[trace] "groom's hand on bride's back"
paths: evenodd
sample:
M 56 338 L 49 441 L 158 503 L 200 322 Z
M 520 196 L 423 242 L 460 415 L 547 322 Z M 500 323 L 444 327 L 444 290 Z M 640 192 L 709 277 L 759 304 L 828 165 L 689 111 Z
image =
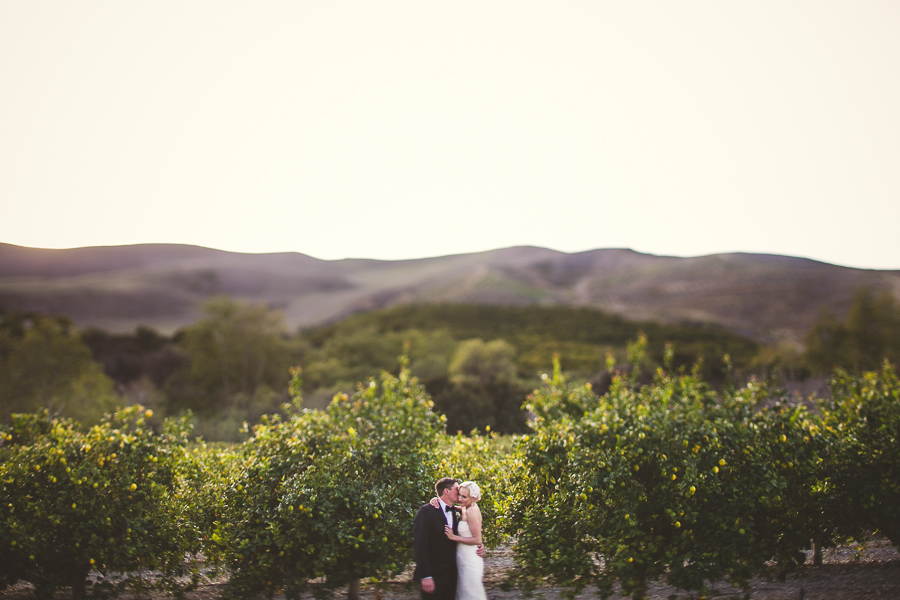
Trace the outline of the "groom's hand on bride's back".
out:
M 485 552 L 485 548 L 482 544 L 478 544 L 480 545 L 477 545 L 476 553 L 479 557 L 484 558 Z

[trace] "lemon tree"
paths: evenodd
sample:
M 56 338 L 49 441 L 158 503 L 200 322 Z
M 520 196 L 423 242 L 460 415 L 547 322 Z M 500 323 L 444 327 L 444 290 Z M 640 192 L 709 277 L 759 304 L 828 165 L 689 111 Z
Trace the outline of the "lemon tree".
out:
M 828 438 L 823 485 L 827 497 L 826 513 L 837 535 L 857 537 L 875 531 L 885 534 L 894 545 L 900 545 L 900 471 L 900 381 L 891 365 L 886 362 L 881 370 L 854 377 L 842 371 L 837 372 L 831 382 L 832 397 L 822 402 L 824 436 Z
M 443 455 L 438 466 L 440 476 L 454 477 L 462 481 L 470 480 L 478 483 L 482 493 L 482 497 L 478 504 L 482 513 L 482 537 L 486 546 L 495 547 L 506 541 L 502 524 L 511 478 L 516 476 L 513 466 L 515 459 L 511 452 L 515 437 L 507 435 L 499 436 L 489 431 L 482 434 L 474 429 L 468 436 L 458 433 L 453 436 L 446 436 L 443 447 Z
M 176 578 L 187 573 L 184 556 L 199 550 L 196 531 L 181 500 L 181 467 L 186 459 L 184 451 L 189 431 L 186 421 L 166 421 L 158 433 L 149 422 L 152 412 L 137 405 L 108 416 L 85 433 L 71 420 L 51 419 L 47 413 L 14 416 L 10 427 L 3 432 L 5 445 L 0 466 L 0 574 L 6 584 L 22 579 L 35 585 L 38 597 L 51 597 L 58 587 L 71 587 L 76 598 L 87 594 L 87 575 L 93 571 L 96 575 L 94 586 L 115 591 L 127 586 L 140 587 L 148 584 L 137 573 L 144 569 L 162 572 L 156 583 L 162 587 L 177 588 Z
M 379 579 L 401 572 L 412 559 L 413 521 L 416 509 L 431 496 L 439 455 L 439 441 L 444 425 L 443 418 L 432 411 L 432 400 L 404 367 L 398 378 L 385 372 L 379 380 L 360 386 L 354 395 L 337 395 L 325 411 L 293 410 L 287 419 L 265 419 L 253 429 L 251 438 L 242 446 L 239 470 L 224 491 L 219 523 L 214 534 L 216 558 L 232 572 L 227 596 L 273 595 L 280 590 L 288 597 L 297 597 L 312 578 L 324 578 L 324 584 L 313 590 L 318 594 L 363 578 Z M 291 389 L 300 390 L 297 379 Z
M 179 489 L 184 516 L 183 521 L 190 524 L 206 558 L 213 558 L 205 566 L 214 570 L 222 567 L 214 561 L 217 545 L 214 540 L 215 532 L 225 511 L 226 490 L 230 487 L 241 467 L 241 456 L 236 444 L 221 442 L 207 443 L 197 439 L 188 446 Z
M 624 593 L 642 598 L 647 582 L 662 577 L 675 586 L 689 590 L 702 589 L 706 581 L 726 580 L 745 587 L 752 575 L 773 568 L 784 574 L 803 560 L 817 506 L 814 491 L 821 463 L 810 440 L 816 429 L 814 419 L 801 407 L 786 407 L 772 400 L 779 394 L 768 385 L 753 383 L 736 391 L 716 394 L 693 373 L 670 374 L 660 369 L 651 385 L 639 385 L 637 368 L 630 377 L 617 377 L 608 394 L 599 399 L 588 387 L 567 382 L 557 363 L 546 385 L 532 394 L 528 406 L 536 417 L 533 434 L 523 437 L 517 450 L 520 477 L 513 482 L 505 523 L 506 532 L 517 538 L 515 579 L 528 588 L 546 577 L 574 593 L 593 583 L 607 596 L 618 581 Z M 639 364 L 640 347 L 636 349 L 634 363 Z

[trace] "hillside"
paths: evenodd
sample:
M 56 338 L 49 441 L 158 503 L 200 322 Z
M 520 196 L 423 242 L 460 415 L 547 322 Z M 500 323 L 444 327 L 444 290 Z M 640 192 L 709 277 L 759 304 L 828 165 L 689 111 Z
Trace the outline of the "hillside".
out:
M 601 249 L 571 254 L 541 248 L 517 247 L 479 253 L 400 261 L 353 259 L 325 261 L 297 253 L 242 254 L 184 245 L 155 244 L 51 250 L 0 244 L 0 306 L 13 310 L 32 310 L 69 315 L 79 326 L 95 326 L 114 331 L 129 331 L 141 323 L 168 333 L 197 319 L 199 305 L 214 294 L 224 294 L 281 308 L 291 328 L 320 325 L 358 311 L 411 303 L 460 303 L 506 305 L 561 305 L 593 307 L 631 319 L 653 319 L 665 322 L 711 322 L 759 340 L 799 339 L 826 306 L 840 313 L 849 306 L 854 288 L 864 285 L 889 289 L 900 297 L 900 272 L 853 269 L 795 257 L 738 253 L 689 258 L 655 256 L 624 249 Z

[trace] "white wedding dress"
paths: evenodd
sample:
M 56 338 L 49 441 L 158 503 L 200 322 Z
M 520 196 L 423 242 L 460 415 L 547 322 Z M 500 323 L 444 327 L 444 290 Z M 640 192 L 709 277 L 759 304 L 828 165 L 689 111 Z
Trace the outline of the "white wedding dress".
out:
M 456 600 L 486 600 L 486 594 L 483 585 L 483 574 L 484 568 L 483 559 L 477 555 L 475 545 L 457 543 L 457 556 L 458 580 Z M 458 525 L 458 532 L 461 537 L 473 537 L 467 522 L 461 520 Z

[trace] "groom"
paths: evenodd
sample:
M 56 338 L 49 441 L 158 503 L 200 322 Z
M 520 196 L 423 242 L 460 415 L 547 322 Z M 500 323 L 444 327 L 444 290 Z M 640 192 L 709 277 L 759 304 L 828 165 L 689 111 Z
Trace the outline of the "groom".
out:
M 459 512 L 453 506 L 458 500 L 459 481 L 450 477 L 440 479 L 434 487 L 440 503 L 439 511 L 427 503 L 418 509 L 414 522 L 414 547 L 416 567 L 414 573 L 414 580 L 421 582 L 422 600 L 455 600 L 457 581 L 456 542 L 450 540 L 445 533 L 445 526 L 450 526 L 454 534 L 458 535 Z

